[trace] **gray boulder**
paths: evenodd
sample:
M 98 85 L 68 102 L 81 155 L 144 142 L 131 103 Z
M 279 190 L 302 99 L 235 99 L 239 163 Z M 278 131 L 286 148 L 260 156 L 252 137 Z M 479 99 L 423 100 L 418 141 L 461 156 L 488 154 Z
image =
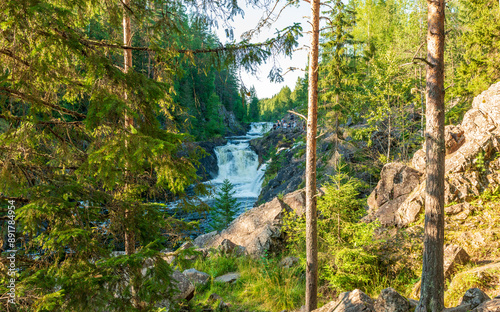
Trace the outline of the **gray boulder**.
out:
M 280 249 L 283 243 L 283 235 L 281 231 L 282 219 L 284 213 L 288 208 L 284 203 L 275 197 L 273 200 L 260 206 L 247 211 L 234 220 L 228 227 L 219 234 L 214 235 L 206 240 L 204 247 L 210 247 L 217 248 L 226 239 L 237 245 L 243 246 L 249 255 L 259 257 L 263 255 L 267 252 L 272 252 Z
M 376 187 L 370 195 L 368 199 L 368 204 L 370 208 L 368 217 L 370 221 L 377 219 L 385 226 L 391 226 L 396 224 L 396 213 L 400 205 L 407 199 L 409 195 L 420 183 L 420 179 L 422 175 L 418 170 L 409 167 L 401 163 L 389 163 L 384 166 L 381 172 L 381 178 Z
M 210 275 L 206 273 L 202 272 L 199 271 L 193 268 L 186 270 L 182 272 L 188 279 L 190 281 L 195 285 L 203 285 L 207 284 L 210 279 Z
M 406 312 L 410 311 L 411 306 L 409 301 L 393 289 L 391 288 L 387 288 L 382 291 L 380 295 L 377 299 L 375 303 L 374 308 L 375 312 Z
M 174 299 L 182 299 L 188 301 L 192 299 L 194 295 L 195 288 L 194 286 L 186 276 L 180 272 L 176 270 L 174 270 L 172 274 L 173 283 L 176 288 L 177 288 L 179 292 L 175 295 Z
M 228 283 L 232 283 L 239 279 L 241 277 L 240 273 L 235 272 L 233 273 L 228 273 L 224 275 L 218 277 L 213 281 L 217 282 Z
M 469 305 L 469 309 L 473 309 L 477 307 L 482 304 L 482 303 L 490 300 L 489 296 L 487 295 L 482 291 L 478 288 L 472 288 L 466 291 L 466 292 L 459 303 L 461 305 Z
M 451 276 L 455 270 L 456 265 L 464 265 L 469 261 L 470 257 L 467 253 L 462 247 L 453 244 L 445 245 L 444 252 L 444 275 L 446 279 Z

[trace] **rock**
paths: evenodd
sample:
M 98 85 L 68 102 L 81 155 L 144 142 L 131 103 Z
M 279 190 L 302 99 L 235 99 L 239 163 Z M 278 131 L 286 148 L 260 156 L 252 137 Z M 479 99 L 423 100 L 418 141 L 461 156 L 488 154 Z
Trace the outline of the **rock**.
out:
M 241 274 L 236 272 L 234 273 L 228 273 L 224 275 L 218 277 L 214 279 L 215 282 L 230 283 L 232 283 L 239 279 L 241 275 L 239 275 Z
M 456 265 L 461 265 L 465 264 L 469 261 L 470 257 L 465 250 L 461 247 L 456 245 L 449 244 L 445 245 L 444 252 L 444 275 L 446 279 L 451 276 L 455 269 Z
M 201 177 L 203 182 L 217 177 L 219 171 L 215 149 L 217 146 L 221 146 L 227 143 L 226 139 L 219 138 L 210 141 L 200 142 L 195 143 L 195 145 L 203 149 L 207 154 L 202 154 L 199 160 L 200 164 L 197 170 L 197 175 Z
M 206 273 L 195 270 L 197 269 L 192 268 L 186 270 L 182 272 L 194 285 L 203 285 L 207 284 L 210 278 L 210 275 Z
M 408 298 L 409 302 L 411 309 L 412 309 L 416 308 L 419 302 L 420 301 L 418 301 L 414 299 L 409 298 L 409 300 Z
M 358 289 L 354 290 L 355 291 L 341 293 L 337 301 L 333 301 L 329 303 L 318 309 L 314 310 L 316 312 L 374 312 L 374 301 L 367 295 Z
M 260 257 L 267 252 L 273 252 L 278 250 L 282 247 L 283 241 L 283 235 L 281 231 L 282 220 L 283 214 L 287 208 L 278 198 L 274 198 L 272 201 L 247 211 L 231 222 L 227 229 L 207 240 L 206 247 L 218 247 L 225 238 L 236 244 L 244 247 L 249 255 Z
M 230 255 L 241 256 L 246 254 L 246 248 L 242 246 L 234 244 L 233 242 L 228 239 L 224 239 L 218 247 L 221 253 L 228 255 Z
M 464 130 L 459 126 L 453 125 L 449 125 L 445 127 L 445 142 L 446 154 L 451 154 L 453 153 L 460 148 L 465 141 Z
M 412 167 L 419 171 L 423 173 L 425 173 L 426 159 L 426 154 L 424 149 L 421 149 L 416 152 L 415 153 L 412 159 Z
M 213 237 L 217 235 L 218 232 L 217 231 L 213 231 L 213 232 L 208 233 L 198 236 L 193 242 L 195 246 L 202 248 L 206 247 L 206 243 L 212 239 L 213 239 Z
M 445 205 L 453 202 L 462 203 L 468 201 L 472 198 L 481 194 L 487 189 L 494 189 L 500 185 L 500 172 L 497 168 L 500 164 L 496 157 L 496 153 L 500 151 L 500 86 L 500 82 L 493 85 L 474 99 L 472 107 L 465 115 L 461 124 L 456 126 L 446 126 L 445 131 L 446 160 L 445 167 Z M 425 176 L 419 177 L 420 182 L 410 188 L 410 194 L 406 193 L 406 188 L 403 188 L 405 199 L 398 199 L 398 194 L 393 187 L 395 174 L 398 168 L 403 168 L 403 164 L 388 164 L 387 172 L 382 172 L 379 184 L 369 199 L 369 205 L 372 213 L 377 213 L 376 217 L 382 220 L 382 224 L 387 225 L 395 224 L 400 227 L 405 227 L 416 221 L 419 214 L 423 211 L 425 192 Z M 415 171 L 425 174 L 425 151 L 421 149 L 415 153 L 411 163 Z M 452 213 L 456 210 L 463 209 L 457 219 L 466 219 L 468 214 L 465 206 L 447 209 Z M 483 160 L 478 162 L 480 152 Z M 391 218 L 395 214 L 395 221 Z
M 212 293 L 208 298 L 207 300 L 212 303 L 220 300 L 221 301 L 224 299 L 219 295 L 215 293 Z
M 468 312 L 472 309 L 471 308 L 469 304 L 463 304 L 465 305 L 460 305 L 456 307 L 448 308 L 446 308 L 442 311 L 445 312 Z
M 448 215 L 455 215 L 465 211 L 469 211 L 469 213 L 472 209 L 472 206 L 467 202 L 463 202 L 465 203 L 461 203 L 450 206 L 445 207 L 445 213 Z
M 284 268 L 290 268 L 294 266 L 298 263 L 299 263 L 299 258 L 289 256 L 282 259 L 280 263 L 280 266 Z
M 377 299 L 375 303 L 374 308 L 375 312 L 406 312 L 410 311 L 410 304 L 408 300 L 402 296 L 392 288 L 387 288 L 382 291 L 380 295 Z
M 178 290 L 179 291 L 174 297 L 174 299 L 182 299 L 187 301 L 191 300 L 194 295 L 195 288 L 194 286 L 186 276 L 180 272 L 176 270 L 174 270 L 172 274 L 173 283 Z
M 469 305 L 470 309 L 474 309 L 482 303 L 490 300 L 489 296 L 487 295 L 482 291 L 478 288 L 472 288 L 466 291 L 466 292 L 459 303 L 461 305 Z
M 286 194 L 283 198 L 283 202 L 287 205 L 294 211 L 297 216 L 301 216 L 305 214 L 305 189 L 299 189 L 299 190 Z
M 471 311 L 472 312 L 500 312 L 500 301 L 499 299 L 495 299 L 483 303 Z
M 500 295 L 497 296 L 492 299 L 496 299 L 500 300 Z
M 385 226 L 396 225 L 396 213 L 399 207 L 406 199 L 409 195 L 420 183 L 420 178 L 422 174 L 418 171 L 403 164 L 399 163 L 389 163 L 384 166 L 381 172 L 381 178 L 376 187 L 370 195 L 368 199 L 368 205 L 370 208 L 369 214 L 373 215 L 377 219 Z

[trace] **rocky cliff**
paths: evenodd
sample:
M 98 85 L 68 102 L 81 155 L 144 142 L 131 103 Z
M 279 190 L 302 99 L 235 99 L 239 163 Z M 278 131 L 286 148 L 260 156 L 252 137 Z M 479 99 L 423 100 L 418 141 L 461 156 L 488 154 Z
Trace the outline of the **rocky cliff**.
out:
M 500 82 L 492 86 L 474 99 L 472 107 L 465 115 L 462 124 L 455 126 L 451 125 L 446 127 L 445 143 L 446 147 L 445 174 L 445 205 L 457 204 L 466 202 L 488 190 L 495 190 L 500 184 Z M 403 228 L 416 221 L 423 209 L 425 197 L 425 150 L 421 149 L 415 153 L 411 165 L 396 163 L 387 164 L 381 172 L 381 179 L 368 200 L 371 218 L 377 218 L 385 225 L 396 225 Z

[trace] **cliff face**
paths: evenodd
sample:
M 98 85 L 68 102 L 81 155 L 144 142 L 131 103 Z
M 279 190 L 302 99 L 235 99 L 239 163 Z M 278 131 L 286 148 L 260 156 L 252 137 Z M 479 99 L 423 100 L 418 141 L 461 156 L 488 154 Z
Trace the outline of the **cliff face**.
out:
M 219 114 L 223 117 L 223 121 L 226 128 L 226 136 L 245 135 L 249 128 L 249 124 L 241 124 L 236 118 L 235 114 L 231 111 L 227 111 L 225 107 L 221 105 L 219 110 Z
M 217 158 L 215 152 L 215 147 L 227 144 L 227 140 L 222 138 L 221 138 L 210 141 L 201 142 L 195 143 L 200 147 L 204 149 L 206 153 L 200 160 L 200 165 L 197 171 L 197 175 L 201 177 L 203 182 L 213 179 L 218 176 L 219 167 L 218 169 Z
M 481 195 L 484 191 L 496 189 L 500 184 L 500 82 L 495 84 L 474 99 L 472 107 L 465 115 L 462 124 L 455 126 L 446 126 L 445 143 L 446 147 L 445 182 L 445 203 L 447 204 L 467 202 L 473 198 Z M 425 198 L 425 152 L 422 148 L 414 154 L 411 169 L 402 164 L 387 164 L 381 174 L 381 180 L 368 201 L 371 213 L 388 225 L 397 225 L 403 228 L 416 221 L 423 209 Z M 415 172 L 416 179 L 405 179 L 402 174 L 392 174 L 394 166 L 404 168 L 398 171 L 408 171 Z M 408 191 L 400 193 L 399 189 Z

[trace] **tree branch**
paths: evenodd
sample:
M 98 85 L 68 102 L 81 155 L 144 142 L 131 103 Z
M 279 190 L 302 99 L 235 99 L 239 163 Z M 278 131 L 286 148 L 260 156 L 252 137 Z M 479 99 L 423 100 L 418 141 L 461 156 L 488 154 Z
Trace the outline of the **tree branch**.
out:
M 292 110 L 288 110 L 288 112 L 298 116 L 303 119 L 307 121 L 307 117 L 304 115 L 299 113 Z
M 25 65 L 29 67 L 30 65 L 29 63 L 23 60 L 19 57 L 14 55 L 12 51 L 3 49 L 0 49 L 0 53 L 5 55 Z
M 25 100 L 30 101 L 36 102 L 37 103 L 51 108 L 62 113 L 83 119 L 83 118 L 87 117 L 85 115 L 68 109 L 64 108 L 52 103 L 50 103 L 35 97 L 9 88 L 4 87 L 0 87 L 0 92 L 2 91 L 11 95 L 12 96 Z

